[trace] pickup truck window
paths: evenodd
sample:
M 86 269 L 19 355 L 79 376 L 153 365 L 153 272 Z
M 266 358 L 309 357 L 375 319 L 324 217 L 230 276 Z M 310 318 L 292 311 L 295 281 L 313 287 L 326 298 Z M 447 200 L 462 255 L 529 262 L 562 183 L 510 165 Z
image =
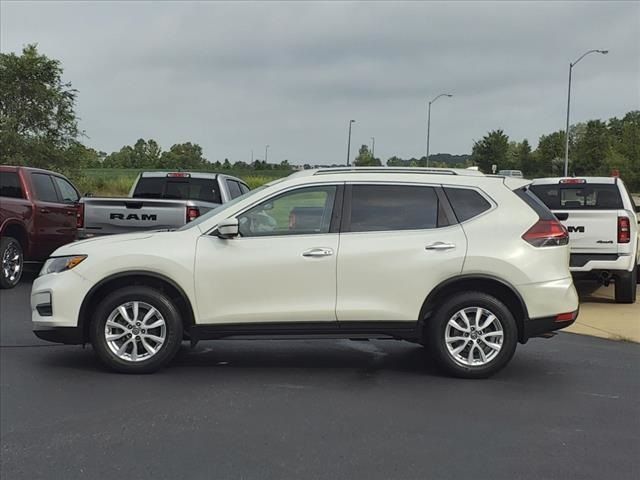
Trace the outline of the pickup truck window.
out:
M 24 198 L 24 197 L 20 181 L 17 173 L 13 172 L 3 172 L 0 176 L 0 197 L 19 198 Z
M 244 237 L 303 234 L 317 234 L 329 232 L 332 213 L 336 191 L 336 186 L 324 186 L 303 188 L 285 193 L 275 198 L 268 199 L 239 216 L 240 233 Z
M 50 175 L 46 174 L 37 173 L 33 173 L 31 177 L 33 182 L 37 198 L 42 201 L 46 202 L 57 203 L 59 202 L 56 190 Z
M 62 178 L 54 176 L 53 178 L 58 187 L 64 203 L 75 203 L 79 201 L 79 196 L 77 192 L 73 186 L 69 182 Z
M 353 185 L 351 203 L 350 222 L 345 231 L 356 232 L 389 231 L 436 228 L 438 223 L 438 212 L 439 208 L 437 195 L 433 187 L 395 185 Z
M 242 193 L 240 189 L 240 185 L 236 181 L 232 180 L 228 180 L 226 181 L 229 192 L 232 199 L 239 197 Z
M 246 185 L 242 183 L 239 183 L 242 194 L 244 194 L 250 191 L 249 187 Z
M 621 196 L 617 185 L 613 184 L 600 184 L 591 183 L 587 184 L 570 184 L 566 185 L 554 184 L 544 184 L 532 185 L 531 189 L 545 204 L 549 209 L 554 210 L 588 209 L 597 210 L 615 210 L 623 208 Z
M 132 196 L 136 198 L 172 199 L 189 200 L 194 200 L 213 203 L 222 203 L 218 187 L 217 180 L 213 179 L 195 178 L 176 178 L 154 177 L 141 177 L 138 182 Z

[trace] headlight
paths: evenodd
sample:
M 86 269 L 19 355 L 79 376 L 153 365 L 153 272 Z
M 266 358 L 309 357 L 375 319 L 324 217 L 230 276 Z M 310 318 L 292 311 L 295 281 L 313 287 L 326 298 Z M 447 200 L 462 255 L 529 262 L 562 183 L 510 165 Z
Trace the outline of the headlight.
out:
M 82 262 L 82 261 L 88 257 L 85 255 L 78 255 L 74 256 L 70 256 L 49 258 L 45 263 L 43 267 L 40 272 L 39 276 L 54 273 L 59 273 L 68 270 L 72 269 Z

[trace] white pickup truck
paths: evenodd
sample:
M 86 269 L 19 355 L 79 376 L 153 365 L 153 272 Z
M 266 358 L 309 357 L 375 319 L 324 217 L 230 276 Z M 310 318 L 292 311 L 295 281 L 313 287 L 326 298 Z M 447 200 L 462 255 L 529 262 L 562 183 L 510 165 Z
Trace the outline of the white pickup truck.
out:
M 77 225 L 78 238 L 82 239 L 97 236 L 151 230 L 172 229 L 180 227 L 212 209 L 246 193 L 250 190 L 246 183 L 235 177 L 216 173 L 166 172 L 142 172 L 134 183 L 127 198 L 112 198 L 84 197 L 80 200 Z
M 547 206 L 567 228 L 570 236 L 570 268 L 575 278 L 597 278 L 603 285 L 615 284 L 615 298 L 617 303 L 634 303 L 636 299 L 640 258 L 638 214 L 639 208 L 626 188 L 622 180 L 616 177 L 582 177 L 578 178 L 544 178 L 534 180 L 531 189 Z

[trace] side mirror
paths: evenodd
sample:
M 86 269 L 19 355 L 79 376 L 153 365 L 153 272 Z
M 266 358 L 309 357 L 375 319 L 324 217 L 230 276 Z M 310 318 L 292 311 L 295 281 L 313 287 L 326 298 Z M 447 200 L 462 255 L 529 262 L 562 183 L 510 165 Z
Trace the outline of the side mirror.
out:
M 220 238 L 224 239 L 228 239 L 236 237 L 239 235 L 239 223 L 237 218 L 229 218 L 220 222 L 217 227 L 213 233 Z
M 84 195 L 84 197 L 93 197 L 93 192 L 86 192 Z

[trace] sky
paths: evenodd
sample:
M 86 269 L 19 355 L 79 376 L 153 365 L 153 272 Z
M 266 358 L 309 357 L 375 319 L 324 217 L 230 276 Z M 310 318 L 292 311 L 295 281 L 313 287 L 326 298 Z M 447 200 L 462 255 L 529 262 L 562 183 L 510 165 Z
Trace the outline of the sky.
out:
M 87 145 L 110 153 L 141 138 L 155 138 L 165 150 L 175 143 L 191 141 L 201 145 L 208 160 L 251 161 L 251 157 L 263 159 L 267 143 L 269 162 L 328 164 L 346 162 L 349 119 L 354 119 L 351 158 L 375 136 L 375 155 L 385 160 L 394 154 L 404 158 L 424 156 L 426 149 L 427 102 L 441 93 L 451 93 L 432 104 L 430 153 L 466 154 L 490 130 L 501 128 L 515 142 L 526 138 L 535 146 L 540 135 L 564 129 L 569 63 L 589 49 L 609 49 L 609 55 L 591 54 L 573 68 L 571 123 L 614 117 L 640 107 L 640 2 L 316 2 L 54 2 L 4 2 L 0 3 L 0 52 L 20 52 L 24 44 L 37 43 L 41 52 L 62 62 L 65 78 L 79 91 L 76 108 Z

